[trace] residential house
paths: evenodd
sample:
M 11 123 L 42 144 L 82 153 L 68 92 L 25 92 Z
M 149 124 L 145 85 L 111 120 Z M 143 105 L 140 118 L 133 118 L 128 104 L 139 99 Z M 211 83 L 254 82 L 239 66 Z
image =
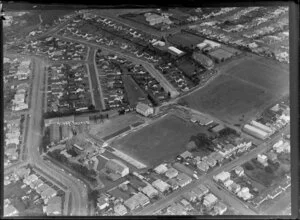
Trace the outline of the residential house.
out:
M 115 159 L 111 159 L 106 163 L 105 167 L 109 172 L 120 175 L 122 177 L 123 177 L 129 174 L 129 168 L 124 164 L 120 161 Z
M 180 155 L 183 159 L 192 158 L 192 153 L 188 151 L 186 151 L 181 154 Z
M 218 199 L 214 194 L 210 193 L 209 194 L 205 196 L 203 201 L 203 205 L 208 208 L 215 204 L 218 200 Z
M 237 175 L 240 176 L 244 175 L 244 171 L 243 167 L 239 166 L 237 166 L 237 168 L 236 166 L 234 170 Z
M 202 161 L 197 164 L 197 168 L 202 171 L 205 172 L 209 169 L 209 166 L 206 162 Z
M 101 210 L 102 210 L 109 206 L 109 199 L 106 195 L 102 194 L 98 199 L 97 197 L 97 207 Z
M 168 169 L 168 171 L 164 174 L 170 179 L 176 177 L 178 175 L 178 171 L 176 169 L 172 167 L 173 168 Z
M 115 215 L 119 216 L 123 216 L 123 215 L 127 214 L 127 210 L 125 206 L 121 204 L 116 204 L 118 205 L 114 206 L 114 209 Z
M 155 172 L 159 174 L 161 174 L 165 173 L 168 169 L 166 164 L 161 164 L 155 168 L 154 169 Z
M 241 198 L 246 201 L 252 198 L 254 196 L 249 192 L 249 188 L 247 187 L 243 187 L 237 194 L 237 196 Z
M 185 192 L 182 196 L 184 196 L 182 197 L 189 201 L 194 202 L 195 202 L 197 198 L 197 194 L 193 191 L 189 191 Z
M 142 192 L 150 198 L 152 198 L 156 196 L 157 194 L 158 196 L 158 191 L 152 186 L 150 185 L 145 186 L 143 189 L 142 187 Z
M 152 186 L 161 192 L 163 192 L 167 191 L 170 187 L 170 185 L 163 181 L 159 179 L 155 180 L 152 184 Z
M 178 183 L 181 187 L 183 187 L 187 185 L 192 182 L 192 178 L 188 176 L 188 175 L 184 173 L 180 173 L 177 177 Z
M 214 208 L 218 215 L 222 215 L 227 211 L 227 207 L 223 202 L 219 201 L 220 202 L 217 202 L 215 206 L 214 207 Z
M 220 181 L 224 183 L 226 180 L 230 179 L 230 173 L 225 171 L 223 171 L 212 178 L 216 181 Z
M 257 159 L 257 161 L 261 163 L 263 166 L 267 166 L 268 164 L 267 160 L 268 158 L 266 155 L 262 154 L 258 154 Z

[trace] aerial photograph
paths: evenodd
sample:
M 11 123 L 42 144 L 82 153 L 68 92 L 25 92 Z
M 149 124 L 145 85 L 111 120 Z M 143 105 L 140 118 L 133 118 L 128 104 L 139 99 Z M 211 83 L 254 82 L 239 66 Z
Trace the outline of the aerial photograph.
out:
M 57 5 L 41 5 L 9 2 L 3 5 L 2 19 L 3 33 L 3 162 L 3 217 L 26 216 L 174 216 L 248 216 L 271 215 L 282 216 L 291 215 L 291 165 L 290 126 L 289 7 L 284 5 L 217 7 L 154 7 L 144 8 L 117 7 L 110 8 Z

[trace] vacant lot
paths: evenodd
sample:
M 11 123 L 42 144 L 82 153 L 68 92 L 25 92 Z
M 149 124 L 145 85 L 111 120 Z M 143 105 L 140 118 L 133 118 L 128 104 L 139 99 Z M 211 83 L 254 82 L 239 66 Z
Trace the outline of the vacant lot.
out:
M 105 120 L 101 123 L 95 124 L 91 124 L 91 128 L 90 133 L 93 134 L 98 134 L 96 135 L 102 138 L 114 133 L 127 127 L 128 126 L 137 122 L 144 122 L 144 120 L 136 114 L 129 113 L 118 117 L 107 120 Z
M 203 42 L 204 39 L 198 36 L 192 34 L 186 33 L 182 32 L 184 33 L 179 33 L 168 37 L 168 40 L 169 42 L 178 46 L 189 47 L 191 48 L 202 42 Z
M 147 165 L 152 166 L 156 165 L 177 155 L 185 151 L 185 145 L 189 140 L 192 135 L 198 133 L 197 126 L 185 121 L 184 120 L 173 115 L 168 115 L 162 119 L 134 133 L 132 133 L 117 141 L 113 144 L 116 148 L 133 157 L 139 160 Z
M 272 61 L 262 58 L 253 55 L 253 56 L 232 61 L 221 68 L 221 75 L 205 87 L 183 99 L 188 102 L 190 107 L 213 115 L 224 121 L 235 123 L 238 123 L 240 118 L 244 116 L 244 120 L 247 120 L 255 115 L 261 109 L 276 101 L 280 95 L 284 95 L 288 93 L 289 83 L 289 76 L 287 67 Z
M 123 75 L 122 78 L 124 85 L 127 97 L 131 107 L 135 107 L 137 103 L 140 99 L 147 99 L 147 97 L 146 95 L 136 83 L 132 78 L 131 76 L 127 75 Z

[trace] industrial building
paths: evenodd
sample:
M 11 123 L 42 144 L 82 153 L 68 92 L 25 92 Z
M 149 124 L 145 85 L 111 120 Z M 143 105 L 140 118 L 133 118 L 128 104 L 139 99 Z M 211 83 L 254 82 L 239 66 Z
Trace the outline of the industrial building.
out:
M 250 122 L 251 125 L 260 129 L 268 133 L 272 133 L 272 129 L 269 127 L 263 124 L 253 120 Z
M 169 46 L 171 47 L 168 47 L 168 51 L 172 54 L 176 56 L 180 56 L 184 54 L 184 52 L 173 46 Z
M 249 134 L 259 139 L 264 140 L 270 135 L 264 131 L 260 129 L 255 127 L 248 124 L 247 124 L 243 127 L 243 131 L 244 131 Z

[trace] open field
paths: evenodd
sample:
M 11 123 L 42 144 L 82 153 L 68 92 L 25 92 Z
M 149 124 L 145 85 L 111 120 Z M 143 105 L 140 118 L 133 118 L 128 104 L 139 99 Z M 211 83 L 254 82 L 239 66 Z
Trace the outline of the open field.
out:
M 205 87 L 190 95 L 184 98 L 188 103 L 191 108 L 208 113 L 229 123 L 239 123 L 239 119 L 243 117 L 244 120 L 248 120 L 256 114 L 263 108 L 279 99 L 281 95 L 285 95 L 288 93 L 289 81 L 288 70 L 284 65 L 255 56 L 235 60 L 223 66 L 221 70 L 221 75 Z
M 268 100 L 272 99 L 272 95 L 265 92 L 263 90 L 236 79 L 231 78 L 227 76 L 221 75 L 210 84 L 204 88 L 183 99 L 188 102 L 188 105 L 192 108 L 208 113 L 225 121 L 232 121 L 236 123 L 240 117 L 244 114 L 245 115 L 244 119 L 248 118 L 256 114 L 256 110 Z
M 185 151 L 185 144 L 189 141 L 190 137 L 198 132 L 197 126 L 173 115 L 169 115 L 154 123 L 134 133 L 132 133 L 117 141 L 111 144 L 116 148 L 133 157 L 148 165 L 153 166 L 165 160 L 167 160 Z
M 182 32 L 184 33 L 179 33 L 171 36 L 166 39 L 171 43 L 176 45 L 177 46 L 189 47 L 190 48 L 194 47 L 198 44 L 202 42 L 203 42 L 204 39 L 198 36 L 192 34 L 186 33 Z
M 144 120 L 136 114 L 129 113 L 115 118 L 112 118 L 108 120 L 104 120 L 103 123 L 91 124 L 91 128 L 90 133 L 98 136 L 102 138 L 107 136 L 111 134 L 127 127 L 128 126 L 137 122 L 143 122 Z
M 278 62 L 260 57 L 247 58 L 249 59 L 242 60 L 237 64 L 229 66 L 226 74 L 230 75 L 257 85 L 267 89 L 269 91 L 277 95 L 286 94 L 289 89 L 289 69 L 288 65 L 282 64 Z

